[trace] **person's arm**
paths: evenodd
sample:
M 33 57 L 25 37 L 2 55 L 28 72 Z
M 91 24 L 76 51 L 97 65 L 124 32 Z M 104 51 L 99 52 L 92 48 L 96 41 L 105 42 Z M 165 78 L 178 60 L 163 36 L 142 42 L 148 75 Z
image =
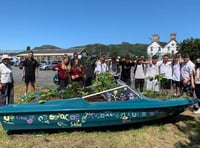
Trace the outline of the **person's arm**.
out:
M 35 72 L 36 78 L 38 78 L 39 77 L 38 72 L 38 67 L 36 67 Z
M 23 65 L 22 70 L 22 76 L 21 74 L 22 81 L 24 79 L 25 75 L 25 67 Z
M 195 70 L 193 70 L 193 74 L 191 76 L 191 84 L 192 88 L 195 88 L 195 84 L 194 80 L 195 74 Z

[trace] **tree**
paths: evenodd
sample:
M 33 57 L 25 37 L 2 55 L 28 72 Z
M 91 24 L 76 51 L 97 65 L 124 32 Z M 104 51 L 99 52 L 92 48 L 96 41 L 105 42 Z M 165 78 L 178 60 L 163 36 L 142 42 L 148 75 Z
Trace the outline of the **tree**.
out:
M 200 39 L 196 39 L 190 38 L 191 39 L 182 40 L 184 41 L 180 43 L 179 46 L 179 54 L 180 52 L 182 56 L 184 53 L 188 53 L 190 56 L 190 58 L 193 62 L 199 55 L 200 57 Z
M 31 47 L 30 49 L 30 46 L 27 46 L 26 49 L 26 51 L 30 51 Z

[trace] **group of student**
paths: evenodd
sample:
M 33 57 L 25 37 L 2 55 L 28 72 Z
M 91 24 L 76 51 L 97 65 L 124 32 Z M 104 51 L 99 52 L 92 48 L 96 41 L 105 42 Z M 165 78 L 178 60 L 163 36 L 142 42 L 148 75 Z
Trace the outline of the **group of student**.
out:
M 75 52 L 72 58 L 66 55 L 63 58 L 61 62 L 53 67 L 53 71 L 57 71 L 60 82 L 57 90 L 65 89 L 67 85 L 71 82 L 78 82 L 81 87 L 85 87 L 91 85 L 96 76 L 101 73 L 108 72 L 116 79 L 120 79 L 130 86 L 133 81 L 134 83 L 134 88 L 142 92 L 144 89 L 152 91 L 158 92 L 163 89 L 166 94 L 173 88 L 173 95 L 176 97 L 182 95 L 186 93 L 191 96 L 193 95 L 193 90 L 195 90 L 196 97 L 200 99 L 200 57 L 198 57 L 194 64 L 190 59 L 189 54 L 185 54 L 181 57 L 176 53 L 172 59 L 170 59 L 167 54 L 162 57 L 162 60 L 158 60 L 158 56 L 154 55 L 151 60 L 147 61 L 141 58 L 133 61 L 128 55 L 122 59 L 114 57 L 107 59 L 102 55 L 98 60 L 92 59 L 91 55 L 87 53 L 87 58 L 84 60 L 80 60 L 78 57 L 78 53 Z M 13 96 L 14 96 L 13 88 L 14 82 L 11 68 L 9 65 L 9 59 L 8 55 L 3 55 L 2 59 L 2 63 L 0 65 L 0 88 L 1 92 L 0 99 L 0 106 L 5 105 L 7 96 L 9 98 L 7 102 L 12 103 L 14 102 Z M 28 56 L 23 63 L 22 78 L 24 79 L 26 86 L 25 94 L 28 94 L 28 90 L 29 82 L 35 90 L 35 80 L 38 75 L 38 62 L 34 59 L 32 51 L 29 51 Z M 160 83 L 158 79 L 161 74 L 165 80 Z M 200 113 L 200 110 L 197 111 Z
M 127 85 L 131 86 L 131 82 L 134 82 L 134 88 L 142 92 L 144 89 L 156 92 L 162 91 L 167 95 L 173 88 L 173 97 L 177 97 L 185 94 L 189 96 L 194 97 L 194 93 L 200 100 L 200 56 L 193 63 L 190 59 L 190 55 L 186 53 L 182 55 L 182 57 L 178 54 L 173 55 L 173 58 L 171 58 L 167 55 L 163 55 L 162 59 L 158 61 L 158 57 L 156 55 L 152 56 L 152 59 L 148 61 L 143 60 L 141 57 L 134 61 L 132 61 L 128 55 L 123 59 L 118 59 L 114 58 L 106 60 L 104 57 L 100 57 L 100 58 L 95 64 L 95 68 L 94 73 L 102 73 L 108 71 L 116 78 L 118 78 L 125 82 Z M 200 109 L 196 111 L 200 114 Z M 133 74 L 131 69 L 131 68 L 133 68 Z
M 163 55 L 162 60 L 158 60 L 158 58 L 156 55 L 152 56 L 152 60 L 146 61 L 140 58 L 134 61 L 128 56 L 122 59 L 115 58 L 115 57 L 107 59 L 102 55 L 97 61 L 91 61 L 89 58 L 84 61 L 80 61 L 78 58 L 78 54 L 76 52 L 71 60 L 67 55 L 66 55 L 61 63 L 53 67 L 53 70 L 58 70 L 58 75 L 60 79 L 60 84 L 59 89 L 63 89 L 72 81 L 77 81 L 82 87 L 90 85 L 97 75 L 101 73 L 108 72 L 116 79 L 120 79 L 130 86 L 134 81 L 134 88 L 142 92 L 144 89 L 153 91 L 158 92 L 164 89 L 164 93 L 168 94 L 172 87 L 174 97 L 180 96 L 184 93 L 191 96 L 193 95 L 193 90 L 195 90 L 197 98 L 200 98 L 199 83 L 200 85 L 199 70 L 200 58 L 197 58 L 194 64 L 190 59 L 189 54 L 185 54 L 181 57 L 176 53 L 171 60 L 168 55 Z M 159 75 L 163 77 L 164 81 L 159 82 Z M 133 70 L 133 75 L 132 72 L 132 68 Z

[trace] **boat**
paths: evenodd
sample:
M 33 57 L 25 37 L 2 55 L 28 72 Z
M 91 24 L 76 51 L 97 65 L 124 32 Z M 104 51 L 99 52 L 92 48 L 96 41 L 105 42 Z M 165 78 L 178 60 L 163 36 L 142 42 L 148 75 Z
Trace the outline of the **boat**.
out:
M 81 97 L 65 99 L 52 100 L 45 102 L 34 102 L 23 104 L 10 104 L 0 108 L 0 119 L 3 129 L 10 131 L 17 130 L 33 130 L 40 129 L 38 130 L 55 129 L 66 129 L 76 128 L 99 127 L 104 126 L 123 125 L 130 124 L 149 121 L 160 119 L 168 117 L 182 113 L 186 108 L 196 103 L 197 103 L 197 99 L 188 99 L 174 98 L 165 100 L 157 99 L 147 98 L 138 93 L 125 84 L 123 84 L 114 88 L 106 90 L 96 93 Z

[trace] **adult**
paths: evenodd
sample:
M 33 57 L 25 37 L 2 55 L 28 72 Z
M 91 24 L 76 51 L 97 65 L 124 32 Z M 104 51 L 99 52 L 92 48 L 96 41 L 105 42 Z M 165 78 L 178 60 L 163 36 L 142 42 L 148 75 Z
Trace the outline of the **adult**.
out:
M 127 84 L 127 85 L 131 86 L 131 73 L 130 75 L 131 69 L 134 65 L 135 67 L 135 63 L 131 60 L 129 55 L 128 54 L 125 58 L 125 60 L 121 60 L 120 59 L 119 64 L 121 67 L 121 78 L 119 78 Z
M 193 96 L 192 85 L 191 85 L 193 80 L 193 76 L 194 64 L 190 59 L 190 58 L 189 54 L 185 53 L 183 56 L 183 62 L 181 66 L 181 94 L 183 95 L 185 93 L 190 96 Z
M 35 90 L 35 82 L 37 77 L 38 79 L 38 68 L 39 64 L 35 58 L 34 57 L 34 52 L 32 51 L 28 51 L 28 57 L 26 57 L 23 63 L 22 74 L 22 79 L 24 79 L 25 83 L 25 95 L 29 94 L 28 93 L 29 85 L 30 83 L 34 92 Z
M 12 69 L 10 64 L 9 63 L 9 56 L 6 54 L 5 53 L 2 57 L 2 63 L 0 65 L 0 106 L 3 106 L 7 104 L 7 103 L 9 104 L 13 104 L 14 102 L 14 82 Z
M 66 86 L 70 83 L 71 77 L 70 79 L 71 75 L 71 67 L 70 60 L 68 56 L 64 56 L 62 62 L 56 65 L 52 68 L 53 70 L 58 71 L 58 77 L 60 82 L 59 84 L 58 91 L 63 90 L 67 87 Z

